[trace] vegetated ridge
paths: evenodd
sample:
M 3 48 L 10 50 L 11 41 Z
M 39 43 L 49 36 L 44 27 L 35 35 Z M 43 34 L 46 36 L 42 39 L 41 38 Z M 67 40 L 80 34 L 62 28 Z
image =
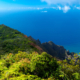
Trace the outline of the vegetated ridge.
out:
M 56 45 L 52 42 L 51 41 L 41 44 L 39 40 L 36 40 L 31 37 L 32 36 L 28 37 L 22 33 L 18 31 L 8 27 L 4 25 L 0 25 L 0 56 L 1 54 L 0 63 L 0 80 L 80 80 L 80 59 L 78 55 L 74 53 L 71 53 L 65 49 L 64 48 L 64 47 Z

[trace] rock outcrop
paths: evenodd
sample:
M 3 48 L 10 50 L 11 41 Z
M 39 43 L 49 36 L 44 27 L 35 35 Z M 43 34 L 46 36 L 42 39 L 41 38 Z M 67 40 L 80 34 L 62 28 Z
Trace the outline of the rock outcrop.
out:
M 42 43 L 42 46 L 46 48 L 47 52 L 51 55 L 62 60 L 65 59 L 66 54 L 65 53 L 66 50 L 65 50 L 63 46 L 59 46 L 54 44 L 53 42 L 49 41 L 50 42 Z
M 75 53 L 74 52 L 70 53 L 69 51 L 65 51 L 67 50 L 63 48 L 65 47 L 57 45 L 52 42 L 53 41 L 46 42 L 41 44 L 41 43 L 38 38 L 38 40 L 33 39 L 30 35 L 28 38 L 35 42 L 36 42 L 36 43 L 39 47 L 43 49 L 43 51 L 44 51 L 53 56 L 53 57 L 57 57 L 55 58 L 62 60 L 67 59 L 70 55 L 72 59 L 73 57 L 73 56 Z

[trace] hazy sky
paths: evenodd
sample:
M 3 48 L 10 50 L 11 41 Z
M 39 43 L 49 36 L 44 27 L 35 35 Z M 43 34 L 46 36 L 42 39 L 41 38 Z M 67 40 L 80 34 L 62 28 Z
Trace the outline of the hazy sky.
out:
M 46 9 L 52 8 L 57 10 L 61 10 L 65 13 L 72 9 L 72 10 L 76 9 L 80 10 L 80 0 L 0 0 L 0 11 L 4 11 L 17 10 L 36 10 L 34 9 L 38 10 L 48 8 Z M 47 12 L 46 10 L 45 12 Z

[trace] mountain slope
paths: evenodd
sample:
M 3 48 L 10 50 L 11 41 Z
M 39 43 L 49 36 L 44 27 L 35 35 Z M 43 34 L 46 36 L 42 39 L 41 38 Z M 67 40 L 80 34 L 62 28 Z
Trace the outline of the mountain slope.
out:
M 1 29 L 0 35 L 1 33 L 0 40 L 0 54 L 4 54 L 5 55 L 1 55 L 0 62 L 0 80 L 80 80 L 80 59 L 76 60 L 78 57 L 76 56 L 77 54 L 74 55 L 74 59 L 71 59 L 74 53 L 70 53 L 64 49 L 64 47 L 56 45 L 52 42 L 51 41 L 41 44 L 39 40 L 36 40 L 31 37 L 28 37 L 25 35 L 16 30 L 10 28 L 4 25 L 0 25 L 0 31 Z M 52 57 L 55 57 L 61 59 L 65 59 L 66 60 L 57 60 L 54 58 Z M 67 61 L 66 59 L 64 58 L 69 57 L 69 58 Z M 47 51 L 48 53 L 48 54 L 46 53 Z M 5 54 L 8 53 L 10 54 Z M 76 65 L 75 63 L 76 61 Z M 46 52 L 43 52 L 44 51 Z M 13 53 L 15 54 L 12 54 Z M 50 54 L 52 55 L 49 55 Z
M 31 36 L 28 37 L 22 33 L 18 31 L 8 27 L 4 25 L 0 25 L 0 54 L 9 53 L 17 53 L 19 51 L 23 51 L 30 52 L 30 53 L 34 51 L 38 52 L 39 54 L 45 51 L 46 52 L 54 57 L 56 57 L 58 59 L 63 60 L 69 57 L 69 56 L 73 57 L 74 53 L 71 53 L 65 50 L 63 46 L 60 46 L 56 45 L 52 42 L 51 41 L 44 43 L 40 44 L 42 43 L 38 40 L 33 39 Z
M 35 47 L 32 45 L 31 44 L 31 43 L 35 43 L 27 38 L 27 36 L 25 39 L 25 35 L 18 31 L 8 27 L 4 25 L 0 25 L 0 54 L 9 53 L 16 53 L 20 50 L 21 51 L 30 51 L 28 52 L 33 51 L 38 51 L 39 53 L 39 50 Z

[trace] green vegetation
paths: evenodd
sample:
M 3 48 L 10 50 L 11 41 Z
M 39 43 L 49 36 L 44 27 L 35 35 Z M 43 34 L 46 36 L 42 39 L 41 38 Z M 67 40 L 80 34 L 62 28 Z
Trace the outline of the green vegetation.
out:
M 30 45 L 32 43 L 36 44 L 35 43 L 27 38 L 24 37 L 24 34 L 23 34 L 16 30 L 10 28 L 4 25 L 0 25 L 0 80 L 80 80 L 80 58 L 78 58 L 77 54 L 74 54 L 74 58 L 73 59 L 69 58 L 66 61 L 66 59 L 62 61 L 57 61 L 57 59 L 52 57 L 52 56 L 46 53 L 47 52 L 42 52 L 42 53 L 36 48 Z
M 24 37 L 24 33 L 23 35 L 22 33 L 18 31 L 3 25 L 0 25 L 0 54 L 10 53 L 14 53 L 14 54 L 18 52 L 19 50 L 24 51 L 30 51 L 28 52 L 32 51 L 30 52 L 37 51 L 39 52 L 40 51 L 29 44 L 33 42 L 34 44 L 34 42 L 29 40 L 29 39 Z
M 5 54 L 4 57 L 1 57 L 0 62 L 0 80 L 80 80 L 80 70 L 79 63 L 78 61 L 76 65 L 73 64 L 74 61 L 71 61 L 71 64 L 68 64 L 67 61 L 68 60 L 58 61 L 50 55 L 45 52 L 41 53 L 43 54 L 37 54 L 39 53 L 35 52 L 29 54 L 26 52 L 18 51 L 18 53 L 16 54 L 11 54 L 13 53 L 7 54 Z
M 20 38 L 22 38 L 24 34 L 22 34 L 22 33 L 18 31 L 8 27 L 4 25 L 0 25 L 0 39 L 1 41 L 7 39 Z

